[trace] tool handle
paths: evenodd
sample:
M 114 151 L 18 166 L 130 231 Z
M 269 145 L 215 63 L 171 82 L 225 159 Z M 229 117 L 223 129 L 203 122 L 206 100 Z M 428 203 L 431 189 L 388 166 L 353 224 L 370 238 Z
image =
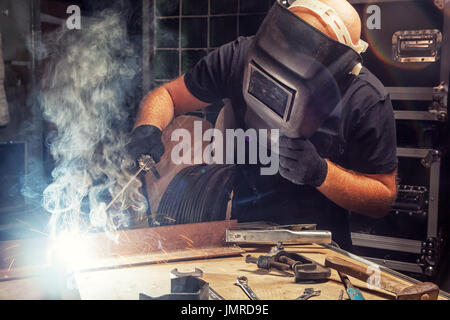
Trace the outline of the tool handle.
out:
M 338 274 L 346 289 L 346 291 L 350 300 L 364 300 L 364 298 L 360 290 L 354 287 L 347 276 L 348 275 L 343 274 L 340 272 L 338 272 Z
M 325 262 L 325 266 L 332 268 L 336 270 L 341 273 L 349 275 L 362 281 L 367 281 L 370 276 L 367 272 L 367 268 L 347 261 L 337 257 L 332 256 L 326 258 Z
M 398 300 L 437 300 L 439 293 L 439 288 L 436 284 L 429 282 L 420 283 L 408 286 L 408 285 L 393 278 L 387 276 L 379 272 L 377 276 L 378 277 L 378 283 L 370 283 L 372 286 L 377 287 L 396 294 Z M 345 260 L 338 257 L 332 257 L 334 256 L 325 258 L 325 265 L 338 271 L 339 272 L 346 274 L 369 284 L 370 280 L 369 278 L 374 275 L 372 270 L 368 268 L 370 266 L 362 266 Z
M 369 278 L 374 275 L 372 270 L 368 268 L 370 266 L 363 266 L 345 260 L 334 256 L 325 258 L 325 265 L 338 271 L 344 274 L 348 275 L 364 282 L 369 283 L 370 279 Z M 380 272 L 377 276 L 379 277 L 378 285 L 380 288 L 397 294 L 403 290 L 406 286 L 404 284 L 384 276 Z M 375 283 L 374 286 L 378 286 Z

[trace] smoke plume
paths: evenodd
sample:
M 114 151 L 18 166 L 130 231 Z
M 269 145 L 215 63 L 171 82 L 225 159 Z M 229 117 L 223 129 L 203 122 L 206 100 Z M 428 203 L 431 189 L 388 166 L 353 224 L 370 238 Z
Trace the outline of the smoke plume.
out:
M 135 90 L 138 67 L 135 50 L 127 38 L 126 24 L 119 14 L 106 9 L 98 17 L 82 21 L 82 28 L 78 30 L 69 30 L 65 28 L 54 33 L 46 40 L 43 83 L 43 98 L 42 105 L 44 118 L 57 128 L 49 141 L 49 146 L 56 165 L 52 173 L 53 182 L 44 190 L 43 200 L 45 209 L 52 213 L 50 224 L 51 236 L 63 231 L 82 232 L 92 229 L 111 231 L 127 226 L 134 220 L 144 217 L 147 208 L 145 199 L 140 192 L 141 183 L 137 180 L 133 182 L 115 204 L 105 210 L 108 203 L 132 177 L 128 169 L 134 164 L 127 156 L 125 151 L 130 127 L 130 115 L 133 109 L 129 104 L 130 93 Z

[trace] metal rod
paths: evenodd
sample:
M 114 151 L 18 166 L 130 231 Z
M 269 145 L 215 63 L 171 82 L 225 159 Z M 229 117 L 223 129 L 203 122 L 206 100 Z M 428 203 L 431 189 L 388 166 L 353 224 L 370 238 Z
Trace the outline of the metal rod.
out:
M 151 162 L 151 159 L 148 159 L 145 163 L 144 165 L 140 166 L 140 168 L 130 179 L 124 186 L 109 203 L 106 207 L 105 210 L 105 212 L 111 207 L 124 192 L 129 186 L 133 180 L 137 178 L 137 177 L 141 172 L 145 170 L 146 166 Z

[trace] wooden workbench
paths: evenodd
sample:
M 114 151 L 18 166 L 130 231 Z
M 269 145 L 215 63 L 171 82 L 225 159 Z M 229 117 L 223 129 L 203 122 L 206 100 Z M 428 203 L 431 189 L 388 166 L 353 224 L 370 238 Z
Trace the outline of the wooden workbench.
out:
M 0 299 L 36 299 L 137 300 L 140 292 L 155 298 L 170 293 L 170 271 L 176 268 L 181 272 L 192 272 L 196 267 L 203 271 L 202 279 L 226 300 L 249 300 L 243 291 L 235 285 L 237 276 L 247 276 L 250 286 L 259 298 L 265 300 L 292 300 L 300 296 L 306 287 L 321 291 L 321 295 L 311 300 L 337 300 L 341 292 L 344 288 L 337 273 L 333 269 L 330 278 L 327 282 L 303 284 L 295 282 L 292 274 L 276 270 L 266 271 L 244 261 L 247 254 L 254 256 L 266 255 L 270 247 L 240 247 L 225 242 L 225 230 L 236 227 L 235 220 L 152 228 L 144 228 L 117 232 L 118 241 L 112 241 L 106 234 L 100 233 L 88 235 L 82 238 L 77 238 L 77 246 L 92 251 L 93 255 L 68 279 L 66 269 L 56 268 L 57 264 L 48 264 L 44 258 L 51 248 L 45 239 L 26 241 L 12 241 L 0 242 Z M 285 246 L 285 250 L 299 253 L 323 265 L 326 257 L 336 256 L 367 268 L 367 262 L 349 253 L 331 246 L 315 244 Z M 392 293 L 376 289 L 369 290 L 365 282 L 349 277 L 353 285 L 360 288 L 366 300 L 384 300 L 395 298 Z M 407 287 L 417 281 L 380 266 L 382 276 L 400 281 Z M 79 257 L 73 252 L 76 248 L 62 247 L 71 256 Z M 443 291 L 438 299 L 448 299 L 449 295 Z M 85 242 L 89 247 L 80 246 Z M 71 285 L 67 286 L 68 280 L 71 280 Z M 344 300 L 348 296 L 344 292 Z
M 246 264 L 245 255 L 249 253 L 255 256 L 268 253 L 264 250 L 256 249 L 249 249 L 247 253 L 234 257 L 220 258 L 153 265 L 140 266 L 136 267 L 81 273 L 77 275 L 78 288 L 82 299 L 138 299 L 138 293 L 144 293 L 153 297 L 159 296 L 170 292 L 170 271 L 175 268 L 183 272 L 192 272 L 196 268 L 200 268 L 204 274 L 202 279 L 208 282 L 210 286 L 227 300 L 247 300 L 248 298 L 240 288 L 234 285 L 237 277 L 243 275 L 247 277 L 250 286 L 261 300 L 293 300 L 302 294 L 304 289 L 310 287 L 321 291 L 321 295 L 310 299 L 313 300 L 339 300 L 340 290 L 344 288 L 337 274 L 333 269 L 329 281 L 316 284 L 307 284 L 295 283 L 293 277 L 277 270 L 269 271 L 258 269 L 255 264 Z M 305 245 L 301 246 L 286 247 L 287 250 L 300 253 L 317 262 L 323 264 L 326 256 L 334 255 L 356 262 L 350 258 L 318 245 Z M 380 290 L 376 291 L 367 289 L 366 283 L 350 277 L 352 284 L 360 288 L 366 300 L 379 300 L 394 299 L 394 294 Z M 399 279 L 406 286 L 413 284 L 405 280 Z M 442 294 L 439 299 L 447 299 Z M 344 294 L 344 300 L 348 296 Z
M 157 297 L 170 292 L 170 271 L 175 268 L 182 272 L 190 272 L 199 267 L 204 273 L 202 279 L 208 282 L 210 286 L 227 300 L 244 300 L 248 299 L 241 289 L 234 285 L 237 276 L 243 275 L 248 278 L 250 286 L 260 299 L 275 300 L 292 300 L 300 296 L 305 288 L 311 287 L 322 292 L 320 296 L 311 298 L 311 300 L 337 300 L 343 287 L 336 272 L 333 269 L 329 281 L 316 284 L 307 284 L 295 283 L 293 277 L 277 270 L 269 271 L 258 269 L 255 264 L 246 264 L 245 255 L 249 253 L 255 256 L 266 253 L 266 248 L 251 248 L 239 256 L 145 265 L 84 272 L 76 274 L 76 285 L 81 299 L 96 300 L 137 300 L 140 292 L 153 297 Z M 42 299 L 42 280 L 38 277 L 27 278 L 0 282 L 0 299 Z M 339 256 L 350 261 L 356 262 L 351 258 L 319 245 L 288 246 L 286 250 L 298 252 L 323 265 L 326 256 Z M 366 300 L 380 300 L 393 299 L 394 295 L 385 291 L 368 289 L 365 283 L 350 277 L 352 284 L 360 288 Z M 399 278 L 407 286 L 413 283 Z M 444 292 L 438 299 L 446 299 Z M 344 294 L 344 300 L 348 296 Z

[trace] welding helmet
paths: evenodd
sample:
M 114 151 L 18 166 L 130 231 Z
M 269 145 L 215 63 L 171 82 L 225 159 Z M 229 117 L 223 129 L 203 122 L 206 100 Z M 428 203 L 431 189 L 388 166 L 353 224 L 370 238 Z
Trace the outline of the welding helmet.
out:
M 340 102 L 342 96 L 362 67 L 362 59 L 360 55 L 368 46 L 362 41 L 354 45 L 344 24 L 333 9 L 317 0 L 297 0 L 290 5 L 304 7 L 316 13 L 327 23 L 332 23 L 339 41 L 332 39 L 310 25 L 288 9 L 289 1 L 276 1 L 261 24 L 248 53 L 243 83 L 243 95 L 247 105 L 245 121 L 247 127 L 257 129 L 280 129 L 279 134 L 294 138 L 309 138 L 321 125 Z

